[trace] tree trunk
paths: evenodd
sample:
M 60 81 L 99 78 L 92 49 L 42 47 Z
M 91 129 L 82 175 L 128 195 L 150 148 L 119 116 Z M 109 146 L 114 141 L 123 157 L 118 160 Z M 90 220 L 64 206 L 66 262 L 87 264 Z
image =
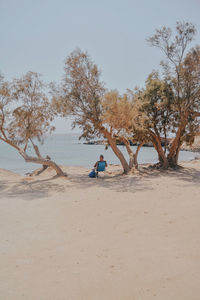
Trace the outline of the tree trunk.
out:
M 136 153 L 134 154 L 130 146 L 129 140 L 127 138 L 123 137 L 121 137 L 121 139 L 124 143 L 126 147 L 127 151 L 129 155 L 129 168 L 132 169 L 134 165 L 135 169 L 138 169 L 138 163 L 137 159 L 140 148 L 143 146 L 144 142 L 141 143 L 137 146 Z
M 40 157 L 41 158 L 37 157 L 38 158 L 27 155 L 24 151 L 19 151 L 20 155 L 23 157 L 26 162 L 30 162 L 38 164 L 47 165 L 45 166 L 51 167 L 55 170 L 58 176 L 67 176 L 67 174 L 63 172 L 61 168 L 54 162 L 48 159 L 47 159 Z
M 124 137 L 119 137 L 120 139 L 124 144 L 128 153 L 129 157 L 129 168 L 132 169 L 134 164 L 134 157 L 135 155 L 132 150 L 130 146 L 130 143 L 128 139 Z
M 120 161 L 123 168 L 125 174 L 126 174 L 131 170 L 122 153 L 118 148 L 115 141 L 112 136 L 107 130 L 106 128 L 102 128 L 101 131 L 104 136 L 108 141 L 113 151 Z
M 174 168 L 176 168 L 178 164 L 178 160 L 181 146 L 181 144 L 180 142 L 178 146 L 177 144 L 177 147 L 175 153 L 169 157 L 168 158 L 169 165 Z
M 42 158 L 39 152 L 39 149 L 37 148 L 38 149 L 38 153 L 40 157 L 32 157 L 26 154 L 26 152 L 21 148 L 17 145 L 11 141 L 5 138 L 2 138 L 1 136 L 0 140 L 8 144 L 17 150 L 22 157 L 23 157 L 26 162 L 31 162 L 33 163 L 45 165 L 53 168 L 56 172 L 58 176 L 67 176 L 67 174 L 63 172 L 61 168 L 54 162 L 50 160 Z
M 178 160 L 181 146 L 181 142 L 178 148 L 177 147 L 176 156 L 176 166 L 178 164 Z
M 129 154 L 129 168 L 132 169 L 134 165 L 134 160 L 135 162 L 134 157 L 136 156 L 132 153 L 133 154 Z
M 39 149 L 37 145 L 36 145 L 32 142 L 35 152 L 39 159 L 40 158 L 42 157 L 39 151 Z
M 136 169 L 138 169 L 138 161 L 137 160 L 138 154 L 141 148 L 144 144 L 144 142 L 141 142 L 137 147 L 136 152 L 134 156 L 134 164 Z
M 185 121 L 178 129 L 176 135 L 176 136 L 173 141 L 170 148 L 169 153 L 167 157 L 169 164 L 172 167 L 176 167 L 178 163 L 178 158 L 180 150 L 181 144 L 181 137 L 182 137 L 185 130 L 186 125 Z
M 150 132 L 152 142 L 154 147 L 156 150 L 157 151 L 159 160 L 161 167 L 166 168 L 168 168 L 168 161 L 166 157 L 162 147 L 160 138 L 158 136 L 151 132 L 151 134 Z

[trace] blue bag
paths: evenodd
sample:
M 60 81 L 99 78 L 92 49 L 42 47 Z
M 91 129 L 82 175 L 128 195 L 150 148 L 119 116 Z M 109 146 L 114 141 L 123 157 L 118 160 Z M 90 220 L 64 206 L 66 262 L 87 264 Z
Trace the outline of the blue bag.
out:
M 96 173 L 95 170 L 92 170 L 89 174 L 88 176 L 91 178 L 95 178 L 96 177 Z

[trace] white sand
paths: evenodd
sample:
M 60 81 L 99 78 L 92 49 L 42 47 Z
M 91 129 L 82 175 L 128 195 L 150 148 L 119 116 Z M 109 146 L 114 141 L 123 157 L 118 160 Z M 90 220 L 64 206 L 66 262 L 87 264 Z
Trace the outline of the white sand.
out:
M 0 300 L 149 300 L 153 299 L 164 300 L 200 300 L 200 164 L 200 160 L 182 164 L 185 168 L 175 172 L 144 171 L 136 175 L 121 176 L 119 167 L 109 167 L 110 174 L 106 174 L 105 178 L 91 179 L 87 177 L 89 170 L 75 167 L 66 168 L 70 178 L 53 178 L 53 171 L 47 170 L 42 175 L 32 178 L 25 177 L 0 169 Z

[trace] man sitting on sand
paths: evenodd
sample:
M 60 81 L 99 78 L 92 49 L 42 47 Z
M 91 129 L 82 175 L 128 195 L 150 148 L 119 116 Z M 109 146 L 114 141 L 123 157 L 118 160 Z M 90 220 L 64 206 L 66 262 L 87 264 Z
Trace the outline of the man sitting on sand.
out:
M 99 162 L 104 162 L 105 163 L 105 167 L 107 167 L 107 163 L 104 159 L 104 156 L 102 155 L 100 155 L 100 157 L 99 161 L 96 162 L 94 166 L 94 169 L 95 167 L 98 172 L 98 166 Z
M 100 157 L 99 161 L 96 162 L 94 166 L 94 169 L 90 172 L 88 176 L 92 178 L 98 177 L 98 172 L 102 172 L 105 171 L 106 166 L 107 168 L 107 163 L 104 159 L 104 156 L 102 155 L 100 155 Z

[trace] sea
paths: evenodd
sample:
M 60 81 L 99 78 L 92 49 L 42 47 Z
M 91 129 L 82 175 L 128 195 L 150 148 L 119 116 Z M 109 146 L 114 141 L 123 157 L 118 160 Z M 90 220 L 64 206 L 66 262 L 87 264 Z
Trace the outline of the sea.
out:
M 79 166 L 83 167 L 92 168 L 94 164 L 99 158 L 100 155 L 103 154 L 106 161 L 110 164 L 120 164 L 119 160 L 115 155 L 110 147 L 106 150 L 104 145 L 92 145 L 84 144 L 85 140 L 79 140 L 79 135 L 63 134 L 64 135 L 55 134 L 47 137 L 42 145 L 39 145 L 40 152 L 43 157 L 49 155 L 56 163 L 60 165 L 71 166 Z M 0 168 L 5 169 L 21 174 L 25 174 L 30 172 L 41 167 L 40 165 L 31 163 L 26 163 L 16 150 L 10 146 L 0 141 Z M 144 163 L 155 163 L 159 160 L 156 152 L 153 147 L 142 147 L 140 151 L 138 156 L 138 160 L 139 164 Z M 180 151 L 179 161 L 188 161 L 194 159 L 197 155 L 197 153 L 186 151 Z M 128 156 L 124 146 L 118 146 L 125 156 L 128 160 Z M 26 151 L 30 154 L 33 154 L 31 148 Z M 137 146 L 132 146 L 134 152 Z

